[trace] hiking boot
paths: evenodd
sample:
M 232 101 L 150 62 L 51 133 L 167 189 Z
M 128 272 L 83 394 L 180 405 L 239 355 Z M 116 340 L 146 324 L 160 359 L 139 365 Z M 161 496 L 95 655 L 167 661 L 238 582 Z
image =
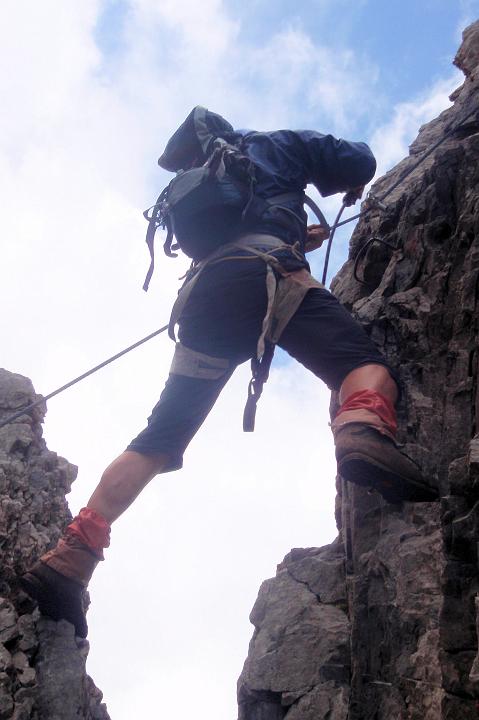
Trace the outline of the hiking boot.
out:
M 355 484 L 378 491 L 389 503 L 399 503 L 403 501 L 416 502 L 429 502 L 439 499 L 438 491 L 425 483 L 418 466 L 412 460 L 399 450 L 393 440 L 377 431 L 372 427 L 361 423 L 351 422 L 338 427 L 335 431 L 336 456 L 339 474 L 346 480 Z
M 39 560 L 20 580 L 20 584 L 23 590 L 32 598 L 37 601 L 40 612 L 56 621 L 63 619 L 74 625 L 76 635 L 82 638 L 86 638 L 88 630 L 85 614 L 83 598 L 84 587 L 73 580 L 64 576 Z

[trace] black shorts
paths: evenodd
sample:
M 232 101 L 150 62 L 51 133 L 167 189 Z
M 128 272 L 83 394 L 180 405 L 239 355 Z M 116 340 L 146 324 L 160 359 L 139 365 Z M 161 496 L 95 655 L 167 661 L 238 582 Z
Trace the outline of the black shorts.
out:
M 229 360 L 230 368 L 219 380 L 208 380 L 170 374 L 160 398 L 148 420 L 148 425 L 130 444 L 127 449 L 146 454 L 166 453 L 172 459 L 168 470 L 181 468 L 184 451 L 209 413 L 224 386 L 237 366 L 254 356 L 266 309 L 265 263 L 260 259 L 244 261 L 225 261 L 205 268 L 190 297 L 179 324 L 179 340 L 187 347 L 208 355 Z M 313 288 L 309 290 L 299 308 L 284 330 L 278 345 L 327 384 L 329 388 L 337 390 L 348 373 L 361 366 L 373 363 L 384 365 L 395 380 L 395 374 L 361 326 L 326 289 Z

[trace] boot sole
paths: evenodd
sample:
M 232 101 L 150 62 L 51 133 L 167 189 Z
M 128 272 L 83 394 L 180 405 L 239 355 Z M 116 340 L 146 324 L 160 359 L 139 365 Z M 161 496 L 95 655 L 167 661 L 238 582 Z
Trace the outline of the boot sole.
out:
M 64 610 L 66 606 L 70 610 L 75 601 L 74 599 L 63 597 L 63 593 L 58 592 L 41 582 L 34 574 L 26 572 L 20 579 L 20 585 L 25 592 L 33 599 L 37 602 L 41 614 L 46 616 L 55 621 L 63 619 L 75 626 L 75 634 L 82 638 L 86 638 L 88 633 L 88 628 L 82 610 L 80 609 L 81 618 L 75 617 L 73 613 Z
M 432 502 L 438 500 L 439 496 L 437 491 L 421 482 L 395 473 L 389 468 L 378 461 L 371 462 L 358 453 L 349 453 L 338 462 L 338 472 L 347 481 L 362 487 L 371 488 L 379 492 L 386 501 L 395 504 L 405 501 L 414 502 Z

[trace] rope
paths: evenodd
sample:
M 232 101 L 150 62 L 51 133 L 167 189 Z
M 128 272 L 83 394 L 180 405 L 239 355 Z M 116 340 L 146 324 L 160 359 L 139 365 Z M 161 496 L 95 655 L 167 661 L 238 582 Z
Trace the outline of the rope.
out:
M 394 251 L 398 249 L 396 246 L 386 241 L 381 238 L 374 236 L 367 241 L 360 249 L 356 257 L 354 266 L 353 271 L 353 275 L 356 281 L 364 285 L 368 285 L 369 283 L 358 276 L 358 271 L 359 263 L 362 258 L 366 253 L 370 245 L 375 242 L 378 242 L 388 247 Z
M 55 390 L 46 396 L 26 406 L 15 414 L 0 422 L 0 429 L 4 427 L 28 412 L 84 379 L 133 350 L 145 343 L 154 337 L 160 334 L 168 329 L 168 325 L 165 326 L 152 333 L 116 354 L 59 388 Z
M 339 225 L 339 220 L 347 204 L 343 201 L 342 205 L 331 228 L 330 234 L 328 242 L 324 265 L 322 279 L 322 284 L 325 285 L 326 283 L 327 274 L 329 262 L 330 253 L 334 236 L 336 230 Z

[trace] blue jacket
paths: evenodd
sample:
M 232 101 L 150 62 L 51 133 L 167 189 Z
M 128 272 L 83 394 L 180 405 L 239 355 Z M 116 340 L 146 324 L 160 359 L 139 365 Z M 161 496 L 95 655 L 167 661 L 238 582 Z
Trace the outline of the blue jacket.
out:
M 282 202 L 292 213 L 273 206 L 265 211 L 262 202 L 258 203 L 259 212 L 253 214 L 244 226 L 245 232 L 257 232 L 275 235 L 289 244 L 304 243 L 306 235 L 307 217 L 301 198 L 306 186 L 311 183 L 316 187 L 321 195 L 327 196 L 364 185 L 374 176 L 377 162 L 366 143 L 345 141 L 310 130 L 283 130 L 264 132 L 234 130 L 231 124 L 221 116 L 197 105 L 169 140 L 163 153 L 158 162 L 161 167 L 170 171 L 184 170 L 202 164 L 208 156 L 211 143 L 219 136 L 236 146 L 254 162 L 256 179 L 255 194 L 259 199 L 267 200 L 288 193 L 297 196 Z M 223 219 L 217 211 L 213 220 L 208 212 L 194 222 L 196 235 L 202 239 L 200 256 L 204 257 L 228 239 L 228 229 L 234 229 L 236 225 L 225 210 Z
M 241 149 L 255 163 L 257 180 L 256 193 L 263 198 L 270 198 L 284 193 L 295 192 L 302 193 L 308 184 L 312 183 L 323 197 L 364 185 L 373 178 L 376 168 L 376 161 L 368 145 L 362 142 L 351 142 L 310 130 L 280 130 L 269 132 L 247 131 L 242 138 Z M 277 235 L 289 243 L 298 241 L 298 232 L 304 241 L 307 218 L 300 201 L 289 201 L 286 205 L 302 218 L 302 226 L 291 227 L 290 231 L 286 230 L 284 225 L 275 221 L 276 211 L 271 209 L 253 228 L 255 232 L 265 232 Z

